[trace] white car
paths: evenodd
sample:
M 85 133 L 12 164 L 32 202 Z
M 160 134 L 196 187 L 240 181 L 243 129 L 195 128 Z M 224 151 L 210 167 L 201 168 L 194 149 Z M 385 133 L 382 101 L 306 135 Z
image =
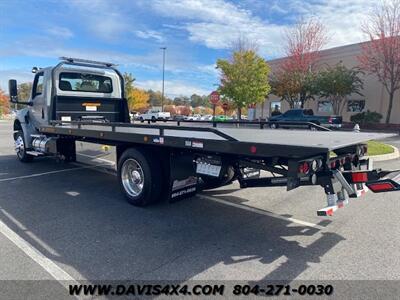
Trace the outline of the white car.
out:
M 144 113 L 139 115 L 139 120 L 143 122 L 147 120 L 153 121 L 154 122 L 158 120 L 162 120 L 165 121 L 171 118 L 170 112 L 161 112 L 157 110 L 151 110 L 151 109 Z
M 211 121 L 213 117 L 212 115 L 205 115 L 201 117 L 200 120 L 205 121 Z
M 194 120 L 200 120 L 201 116 L 202 115 L 196 114 L 194 115 L 185 117 L 185 120 L 193 121 Z
M 129 112 L 131 122 L 132 121 L 139 119 L 139 113 L 137 112 Z

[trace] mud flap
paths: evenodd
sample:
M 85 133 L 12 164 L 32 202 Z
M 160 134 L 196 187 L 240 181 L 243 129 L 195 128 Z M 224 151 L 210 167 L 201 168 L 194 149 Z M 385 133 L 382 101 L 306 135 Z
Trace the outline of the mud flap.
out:
M 169 196 L 169 201 L 174 202 L 186 198 L 190 197 L 195 195 L 198 189 L 198 178 L 195 171 L 195 167 L 194 158 L 191 153 L 179 152 L 172 152 L 170 156 L 170 173 Z

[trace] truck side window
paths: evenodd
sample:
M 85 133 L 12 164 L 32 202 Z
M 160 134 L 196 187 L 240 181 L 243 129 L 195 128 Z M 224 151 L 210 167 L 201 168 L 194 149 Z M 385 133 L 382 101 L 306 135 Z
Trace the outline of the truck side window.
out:
M 36 97 L 37 96 L 42 94 L 43 90 L 44 74 L 42 73 L 38 73 L 36 77 L 34 83 L 34 85 L 32 93 L 32 99 Z

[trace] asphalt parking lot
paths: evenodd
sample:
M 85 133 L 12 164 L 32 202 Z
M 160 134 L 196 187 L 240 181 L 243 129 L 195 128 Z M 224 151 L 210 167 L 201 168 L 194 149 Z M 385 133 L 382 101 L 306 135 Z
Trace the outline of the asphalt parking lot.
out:
M 332 218 L 316 217 L 316 210 L 325 206 L 325 196 L 321 187 L 304 187 L 288 192 L 282 188 L 260 188 L 241 190 L 234 184 L 175 203 L 162 203 L 145 208 L 133 207 L 126 202 L 119 190 L 116 177 L 93 165 L 108 162 L 100 160 L 92 161 L 93 166 L 60 163 L 50 158 L 42 158 L 28 164 L 19 163 L 14 155 L 11 122 L 0 120 L 0 280 L 27 280 L 54 279 L 54 272 L 63 279 L 112 280 L 134 279 L 139 280 L 238 280 L 255 281 L 279 279 L 290 280 L 400 280 L 400 228 L 399 224 L 400 198 L 397 193 L 369 194 L 362 198 L 354 199 L 343 209 L 338 210 Z M 400 169 L 400 159 L 375 164 L 381 168 Z M 400 146 L 400 138 L 396 137 L 388 142 Z M 81 159 L 92 160 L 90 152 L 85 152 Z

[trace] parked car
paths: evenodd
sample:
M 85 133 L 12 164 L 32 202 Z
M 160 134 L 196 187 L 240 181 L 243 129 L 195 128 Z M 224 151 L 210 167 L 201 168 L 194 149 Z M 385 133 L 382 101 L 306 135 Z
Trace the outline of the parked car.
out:
M 205 121 L 212 121 L 213 117 L 213 116 L 208 114 L 208 115 L 201 116 L 200 120 Z
M 130 119 L 131 121 L 138 120 L 140 115 L 138 112 L 133 111 L 129 113 L 130 117 Z
M 291 109 L 280 115 L 272 116 L 269 118 L 270 126 L 271 128 L 286 127 L 303 127 L 308 125 L 298 124 L 292 124 L 294 123 L 299 122 L 297 123 L 306 122 L 313 123 L 317 125 L 321 125 L 325 127 L 332 128 L 340 128 L 342 125 L 342 116 L 322 116 L 314 115 L 313 110 L 309 109 Z M 285 124 L 286 121 L 288 123 L 293 122 L 290 124 Z
M 185 118 L 185 116 L 183 115 L 174 115 L 173 120 L 178 121 L 183 121 Z
M 150 120 L 154 122 L 158 120 L 162 120 L 165 121 L 169 119 L 171 117 L 169 112 L 161 112 L 157 110 L 153 110 L 151 109 L 144 113 L 139 115 L 139 120 L 143 122 L 143 121 Z
M 227 116 L 223 115 L 216 115 L 214 119 L 216 122 L 224 122 L 228 120 Z
M 202 115 L 196 114 L 191 116 L 187 116 L 186 115 L 185 120 L 193 121 L 194 120 L 200 120 L 201 116 Z

